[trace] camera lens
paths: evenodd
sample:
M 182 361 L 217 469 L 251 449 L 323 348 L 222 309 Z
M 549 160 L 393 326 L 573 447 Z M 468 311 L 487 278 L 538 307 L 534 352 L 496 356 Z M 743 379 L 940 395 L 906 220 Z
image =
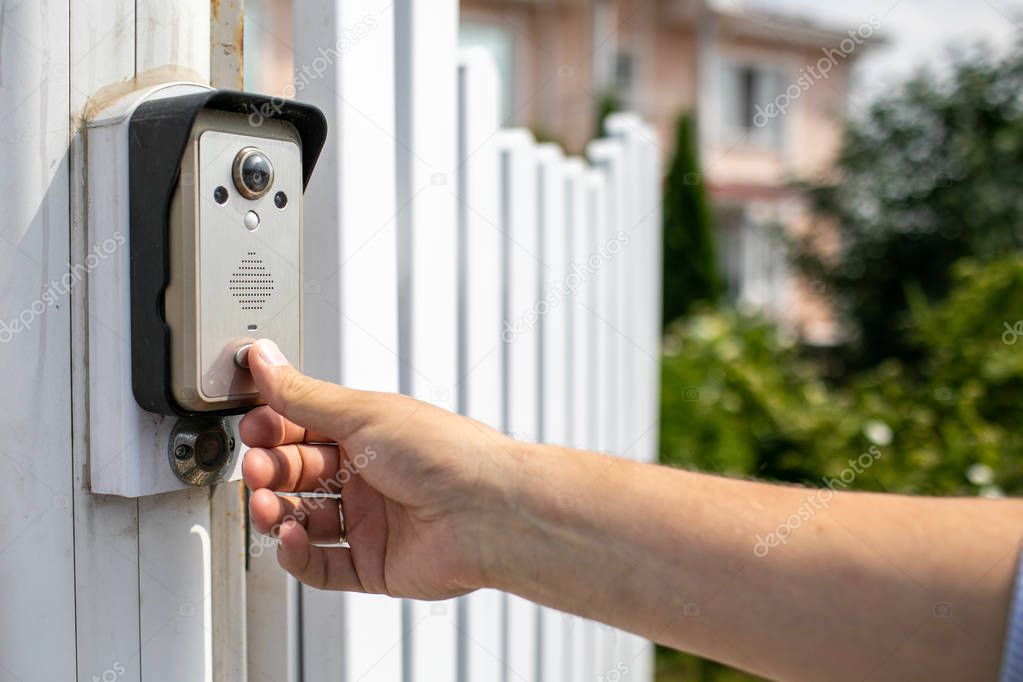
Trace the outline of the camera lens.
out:
M 255 199 L 264 195 L 272 186 L 274 175 L 273 167 L 267 156 L 261 151 L 252 147 L 246 147 L 237 154 L 234 162 L 233 177 L 236 187 L 243 197 L 250 199 Z
M 199 433 L 194 443 L 195 459 L 198 465 L 203 469 L 209 471 L 215 471 L 226 461 L 228 454 L 226 441 L 222 434 L 216 428 L 210 428 Z

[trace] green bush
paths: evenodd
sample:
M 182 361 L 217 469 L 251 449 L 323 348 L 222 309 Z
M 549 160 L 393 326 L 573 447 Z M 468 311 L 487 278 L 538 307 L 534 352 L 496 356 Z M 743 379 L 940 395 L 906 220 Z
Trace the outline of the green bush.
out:
M 663 362 L 661 455 L 664 462 L 710 471 L 819 485 L 822 477 L 838 473 L 855 457 L 875 445 L 884 455 L 854 483 L 859 488 L 897 492 L 975 495 L 982 490 L 1016 492 L 1023 489 L 1023 433 L 1023 335 L 1015 342 L 1017 320 L 1023 320 L 1023 261 L 1014 258 L 983 266 L 965 261 L 956 268 L 955 288 L 949 299 L 932 307 L 917 302 L 910 313 L 913 335 L 925 353 L 919 366 L 909 367 L 894 359 L 851 377 L 840 386 L 828 385 L 814 362 L 802 356 L 795 341 L 769 323 L 731 311 L 702 311 L 673 326 L 666 337 Z M 993 470 L 991 483 L 974 468 L 974 483 L 967 476 L 974 464 Z

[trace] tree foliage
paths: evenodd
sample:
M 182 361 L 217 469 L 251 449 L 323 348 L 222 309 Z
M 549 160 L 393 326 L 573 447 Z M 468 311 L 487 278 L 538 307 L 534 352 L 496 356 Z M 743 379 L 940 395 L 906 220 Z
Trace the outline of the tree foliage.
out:
M 675 150 L 666 178 L 663 205 L 664 261 L 663 318 L 666 325 L 687 313 L 695 302 L 713 303 L 720 297 L 722 286 L 718 271 L 715 251 L 713 214 L 701 175 L 695 129 L 691 115 L 683 114 L 677 119 Z
M 849 125 L 838 160 L 836 181 L 808 188 L 817 211 L 837 224 L 842 247 L 839 259 L 825 258 L 808 242 L 801 245 L 799 263 L 812 279 L 824 279 L 836 293 L 857 340 L 851 367 L 870 367 L 890 357 L 912 360 L 921 353 L 907 323 L 911 298 L 939 301 L 949 293 L 952 264 L 965 256 L 985 261 L 1020 249 L 1023 239 L 1023 194 L 1019 187 L 1023 169 L 1023 49 L 999 59 L 982 52 L 955 58 L 949 76 L 941 80 L 922 72 L 899 91 L 874 103 L 864 119 Z

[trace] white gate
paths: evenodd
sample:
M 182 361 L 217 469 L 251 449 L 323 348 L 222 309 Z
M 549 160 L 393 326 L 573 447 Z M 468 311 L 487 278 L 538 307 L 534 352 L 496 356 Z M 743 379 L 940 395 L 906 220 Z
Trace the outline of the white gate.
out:
M 447 602 L 430 603 L 320 592 L 299 586 L 277 568 L 270 542 L 247 534 L 243 490 L 238 482 L 135 499 L 90 494 L 90 467 L 117 457 L 165 457 L 158 444 L 129 440 L 118 453 L 88 452 L 90 403 L 131 397 L 91 395 L 87 387 L 105 369 L 89 364 L 89 344 L 128 345 L 90 305 L 89 277 L 65 277 L 90 254 L 87 150 L 82 132 L 89 114 L 124 92 L 163 81 L 189 81 L 240 88 L 242 0 L 0 0 L 0 378 L 0 515 L 0 680 L 228 680 L 437 682 L 475 680 L 650 680 L 653 649 L 636 637 L 489 590 Z M 482 51 L 457 52 L 457 0 L 295 0 L 293 21 L 296 74 L 294 97 L 321 107 L 329 120 L 330 138 L 306 192 L 306 367 L 309 373 L 360 388 L 400 390 L 524 437 L 650 459 L 657 449 L 660 282 L 660 168 L 655 133 L 635 115 L 616 115 L 607 124 L 612 138 L 593 142 L 584 161 L 535 142 L 527 130 L 502 130 L 496 68 Z

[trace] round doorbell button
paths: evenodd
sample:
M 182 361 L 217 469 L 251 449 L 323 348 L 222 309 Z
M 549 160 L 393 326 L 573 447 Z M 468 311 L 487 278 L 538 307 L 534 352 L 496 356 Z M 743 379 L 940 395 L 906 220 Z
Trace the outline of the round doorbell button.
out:
M 234 363 L 239 367 L 243 369 L 249 369 L 248 353 L 252 346 L 252 344 L 245 344 L 237 349 L 234 355 Z
M 245 226 L 249 231 L 253 231 L 258 228 L 260 221 L 260 216 L 254 211 L 250 210 L 244 215 L 243 222 Z

